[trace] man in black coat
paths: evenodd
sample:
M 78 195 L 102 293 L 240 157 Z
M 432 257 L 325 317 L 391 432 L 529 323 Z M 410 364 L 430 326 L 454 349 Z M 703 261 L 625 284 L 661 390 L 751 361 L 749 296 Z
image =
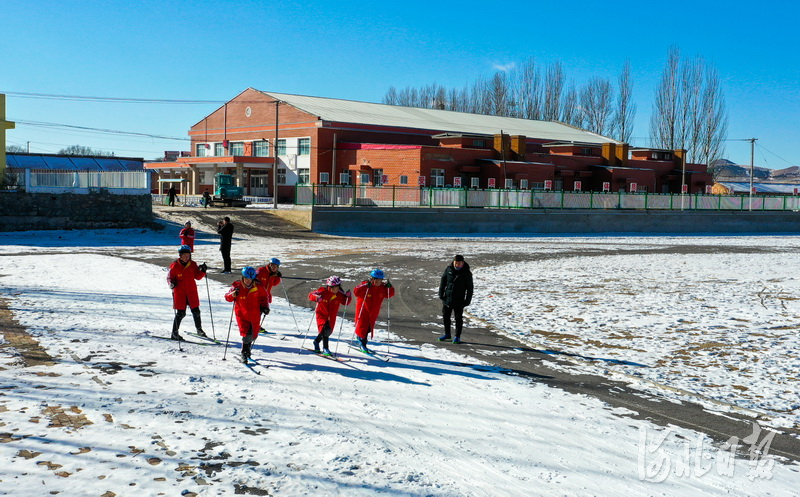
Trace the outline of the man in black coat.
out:
M 455 324 L 455 335 L 452 339 L 452 343 L 461 343 L 461 336 L 463 324 L 463 309 L 471 303 L 473 292 L 473 280 L 469 265 L 465 261 L 463 255 L 455 255 L 452 263 L 447 266 L 441 278 L 439 289 L 439 297 L 443 303 L 443 321 L 445 332 L 439 339 L 439 341 L 451 340 L 451 314 L 454 314 Z
M 224 267 L 221 273 L 225 273 L 227 274 L 231 273 L 231 259 L 230 254 L 231 250 L 232 238 L 234 230 L 234 226 L 231 222 L 229 217 L 225 216 L 223 220 L 219 221 L 217 230 L 220 237 L 220 251 L 223 259 Z

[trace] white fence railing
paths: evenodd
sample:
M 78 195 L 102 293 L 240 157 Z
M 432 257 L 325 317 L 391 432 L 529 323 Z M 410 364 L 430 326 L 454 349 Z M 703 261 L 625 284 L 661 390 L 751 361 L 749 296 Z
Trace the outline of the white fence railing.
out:
M 113 194 L 124 194 L 128 195 L 149 194 L 150 190 L 150 172 L 146 171 L 61 171 L 24 169 L 11 171 L 16 174 L 18 185 L 29 193 L 62 193 L 83 194 L 105 192 Z
M 495 189 L 488 190 L 420 187 L 402 187 L 390 186 L 380 187 L 337 185 L 299 185 L 295 188 L 295 205 L 414 207 L 460 207 L 526 209 L 625 209 L 648 210 L 749 210 L 800 211 L 800 196 L 788 195 L 742 195 L 664 194 L 613 192 L 583 192 Z

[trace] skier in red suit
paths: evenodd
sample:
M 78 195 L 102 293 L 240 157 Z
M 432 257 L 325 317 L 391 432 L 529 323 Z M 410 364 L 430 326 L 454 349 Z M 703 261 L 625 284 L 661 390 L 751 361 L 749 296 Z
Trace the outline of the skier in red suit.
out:
M 251 265 L 242 269 L 242 276 L 240 280 L 234 282 L 229 290 L 225 295 L 225 301 L 234 302 L 234 311 L 242 340 L 242 362 L 246 364 L 251 355 L 252 343 L 257 339 L 259 332 L 261 315 L 269 311 L 267 290 L 256 280 L 256 271 Z
M 332 355 L 329 349 L 329 338 L 332 334 L 334 329 L 339 308 L 342 303 L 346 306 L 350 304 L 351 300 L 351 291 L 343 292 L 341 285 L 341 279 L 337 276 L 331 276 L 326 281 L 326 285 L 319 288 L 308 295 L 309 300 L 317 302 L 315 313 L 318 330 L 318 335 L 314 341 L 314 348 L 316 353 L 320 353 L 320 341 L 323 345 L 322 354 L 328 356 Z
M 374 327 L 379 314 L 384 299 L 393 297 L 395 293 L 390 281 L 384 279 L 384 272 L 380 269 L 374 269 L 370 274 L 369 279 L 356 286 L 353 291 L 356 297 L 355 322 L 355 333 L 359 338 L 361 345 L 361 352 L 370 353 L 370 351 L 367 347 L 368 339 L 374 336 Z
M 193 253 L 194 248 L 195 236 L 196 236 L 195 231 L 191 226 L 191 221 L 186 221 L 184 228 L 180 231 L 179 235 L 182 245 L 188 246 Z
M 186 313 L 187 303 L 191 311 L 195 325 L 197 334 L 205 337 L 206 335 L 202 329 L 198 294 L 196 281 L 201 279 L 206 275 L 207 267 L 205 263 L 198 266 L 191 258 L 191 249 L 186 245 L 182 245 L 179 250 L 179 258 L 170 265 L 167 277 L 168 283 L 173 294 L 173 307 L 176 311 L 173 325 L 171 338 L 175 340 L 185 340 L 179 333 L 180 324 Z

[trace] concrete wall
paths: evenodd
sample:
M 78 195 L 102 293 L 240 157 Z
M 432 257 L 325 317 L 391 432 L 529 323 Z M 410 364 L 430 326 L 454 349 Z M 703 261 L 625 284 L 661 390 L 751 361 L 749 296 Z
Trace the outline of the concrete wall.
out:
M 69 229 L 124 228 L 147 226 L 152 225 L 152 208 L 150 195 L 117 195 L 105 193 L 97 193 L 85 195 L 77 194 L 48 194 L 13 192 L 0 192 L 0 231 L 11 231 Z
M 437 209 L 416 208 L 412 209 L 313 207 L 311 229 L 316 232 L 335 234 L 384 234 L 397 233 L 420 234 L 498 234 L 513 235 L 560 234 L 673 233 L 680 234 L 705 233 L 728 234 L 753 233 L 800 233 L 800 213 L 767 211 L 655 211 L 621 210 L 617 211 L 466 209 L 443 208 Z

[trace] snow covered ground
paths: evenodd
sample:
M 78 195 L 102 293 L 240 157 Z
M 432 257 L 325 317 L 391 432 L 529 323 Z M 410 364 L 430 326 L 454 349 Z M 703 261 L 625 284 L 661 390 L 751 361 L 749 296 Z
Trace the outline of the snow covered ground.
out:
M 269 367 L 255 367 L 260 376 L 235 362 L 239 338 L 233 330 L 230 348 L 184 344 L 153 338 L 168 335 L 172 303 L 162 267 L 130 260 L 125 256 L 156 257 L 175 251 L 174 234 L 135 230 L 107 231 L 0 233 L 0 288 L 13 316 L 35 336 L 56 365 L 23 368 L 11 348 L 0 349 L 0 441 L 0 495 L 280 495 L 518 496 L 523 495 L 795 495 L 800 468 L 753 451 L 751 459 L 731 458 L 731 448 L 714 446 L 700 434 L 674 427 L 666 429 L 625 416 L 624 410 L 522 379 L 436 346 L 411 347 L 399 341 L 375 346 L 393 356 L 388 363 L 337 347 L 348 362 L 339 363 L 298 351 L 312 314 L 277 297 L 267 327 L 287 337 L 260 337 L 253 354 Z M 791 274 L 800 240 L 791 237 L 723 238 L 571 238 L 502 239 L 498 240 L 406 239 L 336 241 L 336 249 L 357 258 L 367 251 L 399 252 L 445 259 L 457 250 L 476 262 L 488 253 L 531 253 L 530 261 L 476 268 L 477 294 L 470 312 L 498 329 L 528 342 L 589 357 L 574 366 L 650 380 L 772 415 L 774 426 L 798 425 L 797 281 Z M 235 242 L 234 265 L 262 263 L 265 257 L 278 256 L 287 264 L 301 252 L 306 257 L 332 250 L 329 241 L 292 242 L 245 238 Z M 226 286 L 209 281 L 216 338 L 226 338 L 231 306 L 221 299 Z M 680 256 L 660 249 L 695 244 L 735 247 L 697 257 Z M 768 450 L 768 431 L 741 434 L 739 445 Z M 216 243 L 198 244 L 195 260 L 217 260 Z M 211 330 L 204 284 L 200 285 L 206 332 Z M 775 246 L 775 254 L 751 254 L 748 246 Z M 648 255 L 616 255 L 632 247 L 653 249 Z M 347 319 L 340 336 L 350 336 L 353 327 Z

